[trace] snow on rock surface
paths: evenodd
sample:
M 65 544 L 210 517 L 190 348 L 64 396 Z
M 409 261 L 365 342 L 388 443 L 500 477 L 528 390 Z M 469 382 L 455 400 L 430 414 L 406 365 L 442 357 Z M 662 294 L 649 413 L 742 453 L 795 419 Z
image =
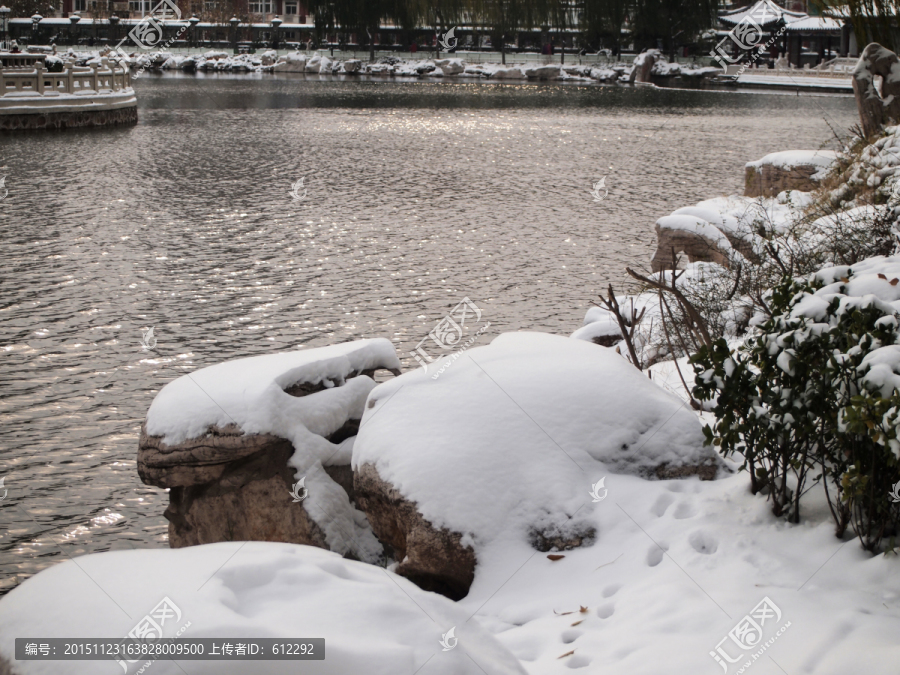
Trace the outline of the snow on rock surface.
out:
M 525 671 L 507 649 L 452 602 L 435 594 L 424 592 L 406 580 L 376 566 L 345 560 L 334 554 L 314 547 L 264 542 L 229 542 L 172 550 L 139 550 L 98 553 L 61 563 L 34 576 L 0 600 L 0 672 L 6 659 L 19 675 L 99 675 L 123 672 L 114 661 L 14 661 L 14 636 L 112 638 L 125 636 L 165 598 L 178 609 L 162 625 L 164 637 L 172 637 L 184 626 L 184 638 L 218 637 L 227 638 L 269 637 L 290 639 L 325 638 L 325 661 L 282 661 L 202 660 L 179 663 L 162 659 L 151 664 L 153 674 L 229 675 L 301 673 L 331 675 L 412 675 L 425 665 L 422 675 L 524 675 Z M 454 627 L 456 649 L 442 651 L 441 638 Z M 128 668 L 132 675 L 147 661 L 142 660 Z
M 759 160 L 749 162 L 744 166 L 759 169 L 764 165 L 770 165 L 782 169 L 790 169 L 797 166 L 811 165 L 817 167 L 821 176 L 833 165 L 837 157 L 837 152 L 828 150 L 790 150 L 767 154 Z
M 440 68 L 444 75 L 449 76 L 461 74 L 465 71 L 466 64 L 463 60 L 454 58 L 448 59 L 440 59 L 433 62 Z
M 764 243 L 758 234 L 761 229 L 775 233 L 785 233 L 801 216 L 802 210 L 810 204 L 813 198 L 809 193 L 794 190 L 779 193 L 774 197 L 755 197 L 739 196 L 719 197 L 703 201 L 692 207 L 684 207 L 657 221 L 656 228 L 658 246 L 651 263 L 654 273 L 671 266 L 672 249 L 686 253 L 690 261 L 711 262 L 727 264 L 730 257 L 739 255 L 753 260 Z
M 293 441 L 295 446 L 303 446 L 309 439 L 309 431 L 320 437 L 332 433 L 346 421 L 345 414 L 360 414 L 367 394 L 375 385 L 369 377 L 352 377 L 342 386 L 335 386 L 356 373 L 375 368 L 401 368 L 391 341 L 380 338 L 343 343 L 321 348 L 290 351 L 223 362 L 178 378 L 163 387 L 152 403 L 147 415 L 147 431 L 170 445 L 205 434 L 210 426 L 224 427 L 234 422 L 245 433 L 270 433 Z M 294 397 L 284 391 L 299 382 L 314 384 L 323 383 L 330 389 L 325 397 Z
M 770 197 L 786 190 L 812 191 L 817 187 L 819 182 L 825 178 L 837 159 L 837 153 L 829 150 L 793 150 L 773 153 L 745 165 L 745 195 L 749 197 Z
M 441 362 L 394 379 L 373 389 L 353 451 L 352 467 L 373 465 L 381 477 L 417 506 L 421 515 L 436 527 L 460 533 L 477 547 L 499 538 L 527 539 L 530 531 L 542 532 L 575 527 L 568 518 L 577 512 L 579 520 L 589 519 L 593 508 L 589 497 L 592 484 L 607 473 L 625 473 L 649 477 L 703 465 L 709 474 L 715 472 L 713 453 L 705 448 L 698 419 L 681 402 L 660 389 L 614 352 L 579 340 L 539 333 L 506 333 L 487 346 L 471 349 L 437 380 L 430 378 Z

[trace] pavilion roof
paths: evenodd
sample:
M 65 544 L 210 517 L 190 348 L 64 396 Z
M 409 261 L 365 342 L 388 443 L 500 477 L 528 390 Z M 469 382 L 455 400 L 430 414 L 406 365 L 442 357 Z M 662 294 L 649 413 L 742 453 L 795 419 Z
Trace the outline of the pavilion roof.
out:
M 787 23 L 798 20 L 808 18 L 808 14 L 788 10 L 778 5 L 771 0 L 759 0 L 750 7 L 741 8 L 720 14 L 719 19 L 725 24 L 736 25 L 745 19 L 749 18 L 761 26 L 769 25 L 783 19 Z
M 817 16 L 808 16 L 795 21 L 789 21 L 786 26 L 786 32 L 802 32 L 841 31 L 844 22 L 832 18 Z

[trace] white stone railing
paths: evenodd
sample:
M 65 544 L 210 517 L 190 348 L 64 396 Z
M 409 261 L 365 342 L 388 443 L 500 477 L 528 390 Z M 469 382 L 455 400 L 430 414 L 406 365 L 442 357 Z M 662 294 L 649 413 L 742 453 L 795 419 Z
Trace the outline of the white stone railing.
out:
M 46 71 L 41 63 L 31 69 L 0 69 L 0 98 L 5 96 L 79 94 L 90 92 L 98 93 L 103 92 L 117 93 L 131 88 L 131 76 L 128 68 L 119 69 L 104 59 L 102 65 L 93 65 L 89 67 L 78 67 L 70 64 L 64 71 L 59 73 Z

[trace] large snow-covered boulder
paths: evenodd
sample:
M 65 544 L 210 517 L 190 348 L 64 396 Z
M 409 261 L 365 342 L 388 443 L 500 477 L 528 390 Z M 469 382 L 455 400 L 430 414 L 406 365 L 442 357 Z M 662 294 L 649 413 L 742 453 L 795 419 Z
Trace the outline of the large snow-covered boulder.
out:
M 261 65 L 265 66 L 269 66 L 274 65 L 278 58 L 277 52 L 273 50 L 265 50 L 260 56 Z
M 264 540 L 314 544 L 366 560 L 378 560 L 381 550 L 362 514 L 351 505 L 352 481 L 349 467 L 352 444 L 367 395 L 376 386 L 372 376 L 377 368 L 399 373 L 400 364 L 389 340 L 375 338 L 315 349 L 290 351 L 224 362 L 181 377 L 166 385 L 153 401 L 141 431 L 137 468 L 144 483 L 170 488 L 167 512 L 170 546 L 177 547 L 227 540 Z M 308 494 L 303 500 L 292 499 L 292 485 L 301 480 Z
M 745 165 L 745 197 L 773 197 L 781 192 L 789 190 L 811 191 L 816 189 L 836 160 L 836 152 L 827 150 L 794 150 L 771 153 Z
M 352 73 L 356 73 L 360 71 L 362 67 L 362 61 L 357 59 L 349 59 L 342 62 L 342 71 L 348 74 Z
M 317 548 L 282 543 L 229 542 L 177 550 L 125 550 L 88 555 L 60 563 L 35 575 L 0 600 L 0 672 L 21 675 L 90 675 L 123 672 L 116 663 L 84 660 L 52 661 L 15 660 L 14 638 L 27 636 L 107 639 L 125 636 L 149 615 L 169 638 L 180 632 L 184 638 L 325 638 L 324 661 L 196 660 L 181 664 L 164 658 L 152 663 L 152 672 L 162 675 L 195 674 L 236 675 L 299 672 L 327 675 L 394 675 L 421 672 L 430 675 L 526 675 L 518 660 L 464 611 L 445 598 L 419 590 L 414 584 L 381 568 L 347 560 Z M 441 639 L 453 629 L 447 642 L 457 648 L 442 650 Z M 144 659 L 127 670 L 131 675 L 147 663 Z
M 591 486 L 608 473 L 625 473 L 662 478 L 698 474 L 711 479 L 717 470 L 713 451 L 705 447 L 699 421 L 681 400 L 660 389 L 612 350 L 565 337 L 536 333 L 502 334 L 488 346 L 468 350 L 435 380 L 441 361 L 378 386 L 370 395 L 352 457 L 355 496 L 380 540 L 393 546 L 400 573 L 421 585 L 457 597 L 464 596 L 472 582 L 478 551 L 508 537 L 540 550 L 575 547 L 593 538 Z
M 318 69 L 319 74 L 332 74 L 333 62 L 328 56 L 323 56 L 320 62 L 319 71 Z

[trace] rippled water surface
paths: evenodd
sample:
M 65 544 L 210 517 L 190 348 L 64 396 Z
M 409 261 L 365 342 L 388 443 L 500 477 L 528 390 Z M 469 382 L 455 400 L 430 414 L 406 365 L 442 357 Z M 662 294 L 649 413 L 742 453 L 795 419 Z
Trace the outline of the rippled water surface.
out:
M 547 84 L 529 85 L 437 82 L 343 81 L 310 76 L 147 76 L 136 81 L 140 121 L 137 127 L 0 137 L 0 169 L 10 193 L 0 202 L 0 420 L 0 473 L 8 493 L 0 502 L 0 592 L 64 557 L 111 549 L 166 546 L 165 492 L 140 483 L 135 462 L 139 427 L 156 392 L 177 375 L 226 359 L 374 336 L 388 337 L 406 354 L 452 306 L 468 295 L 492 324 L 481 345 L 500 332 L 530 329 L 569 334 L 578 327 L 592 298 L 608 283 L 624 284 L 624 265 L 646 265 L 656 244 L 651 228 L 657 218 L 703 199 L 742 191 L 744 162 L 781 149 L 819 147 L 857 121 L 852 97 L 729 93 Z M 591 185 L 605 176 L 608 195 L 598 203 L 590 195 Z M 153 326 L 157 345 L 151 352 L 141 348 L 142 331 Z M 306 199 L 293 201 L 290 186 L 303 177 Z

